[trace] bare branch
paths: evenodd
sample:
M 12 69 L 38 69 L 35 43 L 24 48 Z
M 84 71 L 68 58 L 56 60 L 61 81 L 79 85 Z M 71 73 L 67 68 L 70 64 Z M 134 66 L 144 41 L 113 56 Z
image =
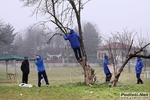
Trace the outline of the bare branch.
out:
M 59 35 L 61 36 L 63 34 L 59 33 L 54 33 L 56 34 L 53 34 L 49 40 L 48 39 L 47 44 L 50 44 L 50 42 L 53 38 L 54 36 Z

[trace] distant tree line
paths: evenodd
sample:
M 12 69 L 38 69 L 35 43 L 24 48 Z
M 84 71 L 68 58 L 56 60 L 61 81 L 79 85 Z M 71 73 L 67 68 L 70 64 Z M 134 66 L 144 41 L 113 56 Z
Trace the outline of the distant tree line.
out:
M 54 38 L 52 40 L 50 44 L 47 44 L 48 39 L 52 36 L 52 33 L 48 31 L 44 31 L 46 30 L 39 26 L 34 27 L 30 26 L 23 30 L 18 32 L 14 33 L 15 29 L 14 28 L 11 24 L 5 24 L 4 22 L 0 21 L 0 47 L 1 45 L 0 51 L 0 55 L 9 53 L 13 54 L 17 54 L 22 56 L 26 56 L 33 57 L 35 51 L 39 53 L 46 58 L 47 56 L 47 54 L 53 55 L 57 55 L 61 54 L 65 59 L 66 55 L 66 49 L 67 47 L 68 57 L 73 58 L 74 58 L 74 55 L 69 43 L 62 38 L 64 37 L 57 36 Z M 87 22 L 83 24 L 83 35 L 85 46 L 87 53 L 88 58 L 92 58 L 96 59 L 96 54 L 98 46 L 101 41 L 101 39 L 99 33 L 96 28 L 95 25 L 89 22 Z M 78 33 L 78 29 L 76 28 L 73 29 Z M 61 34 L 61 31 L 60 32 Z

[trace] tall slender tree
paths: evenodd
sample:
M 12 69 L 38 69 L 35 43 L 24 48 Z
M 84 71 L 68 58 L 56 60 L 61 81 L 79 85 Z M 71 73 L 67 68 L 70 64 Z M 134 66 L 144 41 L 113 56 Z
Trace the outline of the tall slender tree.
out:
M 96 28 L 97 28 L 96 25 L 92 24 L 94 23 L 88 22 L 84 24 L 83 25 L 83 35 L 85 47 L 87 54 L 88 58 L 96 58 L 97 56 L 97 49 L 101 41 L 101 38 L 99 33 Z
M 0 41 L 1 49 L 0 47 L 1 54 L 6 53 L 17 53 L 13 51 L 15 49 L 17 49 L 13 47 L 15 46 L 12 46 L 14 42 L 15 37 L 17 33 L 14 33 L 14 29 L 12 25 L 8 24 L 4 24 L 1 28 L 0 31 Z
M 33 57 L 34 53 L 34 52 L 39 51 L 44 48 L 45 48 L 46 44 L 45 42 L 47 42 L 44 40 L 48 40 L 46 38 L 45 32 L 41 27 L 37 27 L 31 28 L 29 25 L 29 27 L 25 29 L 24 33 L 25 34 L 21 36 L 24 37 L 22 42 L 19 46 L 18 53 L 21 55 L 25 55 L 31 57 Z M 21 39 L 20 37 L 19 39 Z

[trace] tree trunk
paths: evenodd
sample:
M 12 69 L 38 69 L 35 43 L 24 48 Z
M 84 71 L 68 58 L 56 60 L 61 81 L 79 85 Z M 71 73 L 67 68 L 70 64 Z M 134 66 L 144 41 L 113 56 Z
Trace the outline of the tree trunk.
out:
M 84 58 L 83 56 L 83 61 L 80 61 L 80 65 L 81 65 L 84 71 L 84 81 L 87 85 L 88 84 L 92 83 L 95 75 L 94 73 L 94 69 L 91 68 L 89 64 L 86 60 L 85 58 L 84 60 L 85 56 Z
M 123 69 L 128 62 L 131 58 L 132 57 L 128 57 L 121 67 L 120 68 L 117 74 L 116 76 L 115 74 L 115 77 L 111 85 L 111 87 L 115 87 L 119 79 L 120 75 L 123 70 Z
M 87 84 L 91 84 L 89 83 L 93 82 L 94 74 L 94 69 L 91 68 L 90 65 L 88 65 L 85 67 L 86 69 L 84 73 L 85 73 L 85 83 Z
M 117 74 L 117 68 L 115 64 L 113 64 L 113 72 L 112 75 L 114 79 Z
M 69 1 L 73 8 L 74 9 L 77 21 L 79 33 L 81 37 L 80 41 L 82 53 L 83 55 L 82 59 L 83 57 L 83 61 L 81 62 L 80 63 L 80 64 L 82 67 L 84 71 L 84 73 L 85 83 L 88 84 L 92 82 L 93 82 L 94 74 L 94 70 L 89 66 L 91 65 L 87 64 L 87 56 L 84 45 L 83 40 L 82 34 L 81 19 L 80 13 L 81 11 L 80 7 L 81 1 L 79 0 L 79 9 L 77 10 L 75 2 L 72 0 Z
M 115 78 L 112 83 L 111 86 L 111 87 L 115 87 L 119 79 L 121 73 L 118 73 L 115 77 Z

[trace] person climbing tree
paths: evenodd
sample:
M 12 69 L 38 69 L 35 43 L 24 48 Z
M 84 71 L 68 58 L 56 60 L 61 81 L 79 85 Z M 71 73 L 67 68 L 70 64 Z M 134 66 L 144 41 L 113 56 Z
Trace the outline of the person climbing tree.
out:
M 66 40 L 69 40 L 71 47 L 73 50 L 76 58 L 78 62 L 81 61 L 82 61 L 82 57 L 80 47 L 79 39 L 81 38 L 80 35 L 73 31 L 75 30 L 71 29 L 69 34 L 62 37 Z

